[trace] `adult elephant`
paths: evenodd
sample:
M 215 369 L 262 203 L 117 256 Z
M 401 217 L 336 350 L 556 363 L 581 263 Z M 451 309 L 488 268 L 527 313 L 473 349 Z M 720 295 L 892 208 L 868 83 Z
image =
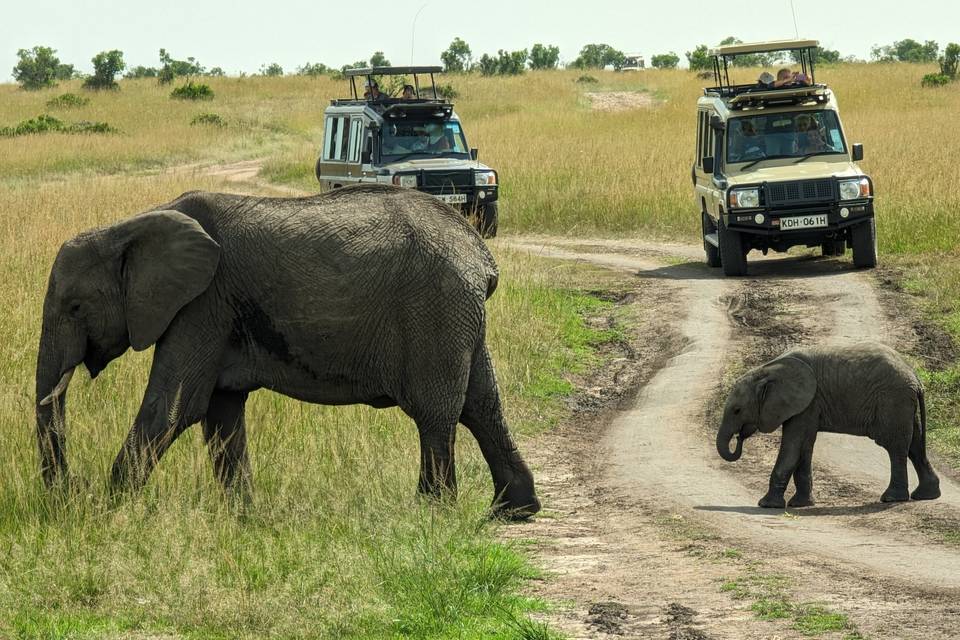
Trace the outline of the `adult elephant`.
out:
M 140 488 L 175 437 L 200 420 L 217 477 L 227 491 L 247 493 L 250 479 L 243 408 L 250 392 L 263 387 L 308 402 L 334 405 L 363 403 L 376 407 L 398 406 L 417 423 L 421 448 L 419 491 L 433 495 L 455 491 L 454 440 L 457 422 L 464 424 L 477 440 L 493 477 L 497 513 L 526 518 L 539 510 L 533 478 L 508 431 L 485 338 L 485 300 L 493 293 L 499 277 L 495 261 L 479 236 L 456 211 L 417 191 L 379 185 L 360 185 L 313 197 L 287 199 L 190 192 L 170 203 L 106 227 L 88 231 L 65 243 L 54 261 L 45 298 L 36 378 L 38 435 L 43 477 L 48 486 L 65 478 L 65 396 L 72 371 L 83 362 L 93 378 L 130 347 L 137 351 L 156 345 L 149 382 L 135 422 L 112 467 L 113 486 Z

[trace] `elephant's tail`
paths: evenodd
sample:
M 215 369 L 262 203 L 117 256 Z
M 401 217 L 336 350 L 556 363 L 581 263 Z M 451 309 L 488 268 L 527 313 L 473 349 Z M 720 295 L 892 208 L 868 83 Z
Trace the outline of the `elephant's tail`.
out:
M 925 455 L 926 449 L 926 437 L 927 425 L 925 401 L 925 396 L 923 387 L 921 386 L 918 393 L 919 407 L 920 442 L 922 449 Z

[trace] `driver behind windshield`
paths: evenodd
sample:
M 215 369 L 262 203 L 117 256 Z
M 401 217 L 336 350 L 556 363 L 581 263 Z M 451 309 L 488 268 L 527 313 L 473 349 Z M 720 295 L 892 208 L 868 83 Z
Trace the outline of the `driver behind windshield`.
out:
M 824 135 L 817 123 L 811 116 L 803 114 L 796 117 L 795 122 L 796 131 L 795 146 L 795 153 L 802 155 L 824 151 L 831 150 L 830 146 L 826 142 Z
M 753 122 L 747 119 L 734 120 L 734 123 L 739 132 L 739 135 L 734 134 L 732 138 L 733 145 L 731 151 L 731 161 L 736 162 L 754 159 L 765 156 L 764 147 L 764 140 L 758 133 Z

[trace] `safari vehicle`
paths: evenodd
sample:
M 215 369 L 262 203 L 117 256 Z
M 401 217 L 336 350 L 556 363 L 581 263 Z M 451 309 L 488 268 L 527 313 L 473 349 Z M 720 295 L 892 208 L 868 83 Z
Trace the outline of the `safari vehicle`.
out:
M 350 184 L 370 182 L 387 183 L 423 191 L 459 209 L 467 216 L 475 216 L 478 230 L 486 237 L 496 236 L 498 224 L 498 175 L 493 169 L 479 162 L 477 149 L 469 149 L 460 121 L 451 103 L 439 96 L 434 78 L 442 67 L 425 66 L 421 67 L 378 67 L 346 70 L 345 75 L 350 80 L 351 96 L 343 99 L 334 99 L 326 109 L 323 146 L 316 167 L 316 175 L 323 192 Z M 412 94 L 404 97 L 402 89 L 408 77 L 412 77 Z M 429 76 L 429 86 L 421 85 L 421 76 Z M 393 85 L 393 89 L 375 87 L 379 83 Z
M 824 255 L 841 256 L 851 247 L 855 266 L 874 267 L 876 263 L 876 241 L 873 182 L 855 163 L 863 158 L 862 144 L 848 144 L 833 91 L 814 79 L 816 40 L 791 40 L 724 46 L 712 50 L 716 86 L 706 88 L 697 103 L 696 160 L 691 172 L 697 203 L 701 211 L 703 242 L 708 265 L 722 268 L 726 276 L 746 275 L 748 251 L 752 250 L 784 252 L 794 246 L 820 247 Z M 772 73 L 750 84 L 731 84 L 729 66 L 738 55 L 793 51 L 801 70 L 781 82 L 775 82 Z

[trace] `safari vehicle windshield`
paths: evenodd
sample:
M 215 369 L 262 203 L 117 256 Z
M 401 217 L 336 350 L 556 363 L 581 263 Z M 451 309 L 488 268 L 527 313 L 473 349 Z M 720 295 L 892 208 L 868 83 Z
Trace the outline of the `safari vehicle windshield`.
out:
M 469 151 L 459 121 L 429 121 L 427 122 L 411 122 L 387 123 L 383 126 L 381 138 L 381 151 L 382 161 L 391 162 L 414 157 L 458 157 L 469 158 Z
M 749 115 L 732 119 L 728 122 L 727 163 L 749 162 L 741 170 L 746 169 L 764 159 L 796 157 L 798 162 L 814 156 L 846 153 L 846 147 L 836 113 L 830 110 Z

